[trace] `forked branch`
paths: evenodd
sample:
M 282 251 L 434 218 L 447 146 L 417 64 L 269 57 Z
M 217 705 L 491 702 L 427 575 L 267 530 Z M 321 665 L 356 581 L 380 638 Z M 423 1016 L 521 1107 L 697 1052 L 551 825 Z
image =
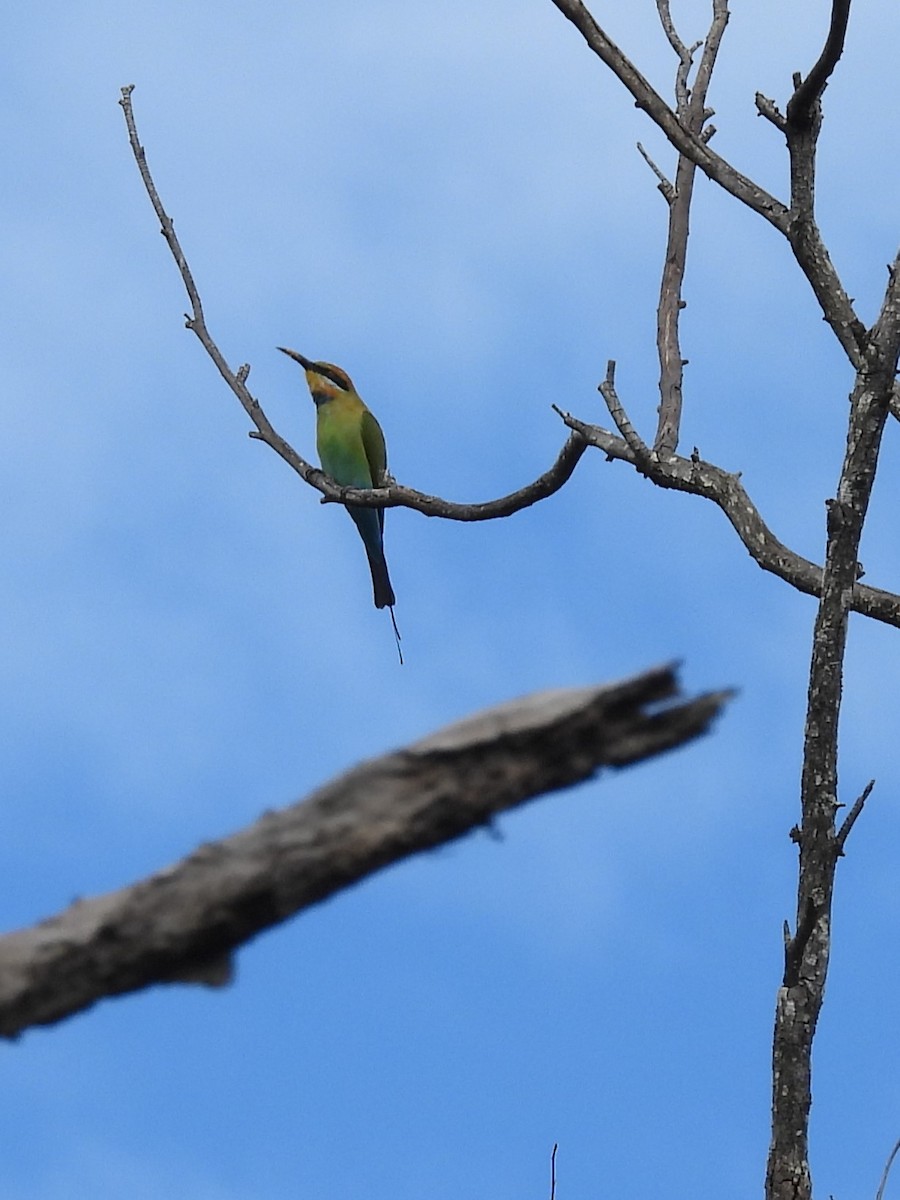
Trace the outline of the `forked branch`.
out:
M 581 0 L 551 0 L 579 31 L 590 49 L 604 62 L 631 94 L 637 107 L 645 111 L 661 130 L 674 148 L 694 162 L 708 177 L 762 216 L 783 233 L 787 232 L 788 209 L 785 205 L 735 168 L 681 123 L 677 115 L 596 21 Z
M 797 262 L 810 284 L 824 315 L 854 367 L 859 368 L 866 329 L 859 319 L 826 249 L 814 221 L 804 219 L 798 223 L 796 206 L 788 207 L 711 150 L 701 137 L 691 131 L 598 24 L 581 0 L 551 0 L 576 27 L 589 47 L 613 72 L 633 97 L 636 105 L 648 114 L 676 150 L 696 164 L 710 179 L 765 219 L 788 239 Z M 719 0 L 726 9 L 728 0 Z
M 694 160 L 679 152 L 673 185 L 664 186 L 661 174 L 639 144 L 639 148 L 661 180 L 660 189 L 668 204 L 668 231 L 657 313 L 657 347 L 660 369 L 658 423 L 653 448 L 662 458 L 674 453 L 678 445 L 682 409 L 684 360 L 682 356 L 679 327 L 681 313 L 686 305 L 682 294 L 690 226 L 690 215 L 696 166 Z M 715 130 L 706 123 L 713 114 L 706 106 L 709 85 L 729 13 L 726 0 L 714 0 L 712 22 L 704 42 L 688 46 L 677 33 L 671 14 L 669 0 L 657 0 L 657 10 L 664 32 L 678 59 L 675 83 L 676 116 L 686 131 L 706 144 Z M 689 79 L 695 53 L 701 44 L 705 46 L 692 88 Z
M 628 463 L 661 488 L 679 491 L 709 499 L 722 510 L 752 558 L 763 569 L 779 577 L 799 591 L 809 595 L 821 596 L 823 571 L 821 567 L 786 547 L 769 529 L 743 485 L 739 473 L 731 473 L 694 455 L 689 458 L 673 454 L 663 460 L 654 454 L 636 454 L 629 442 L 598 425 L 587 423 L 567 412 L 556 410 L 569 428 L 580 433 L 586 442 L 604 452 L 608 459 Z M 849 596 L 851 610 L 900 629 L 900 596 L 856 581 Z M 623 420 L 631 427 L 615 389 L 610 373 L 599 388 L 617 424 Z

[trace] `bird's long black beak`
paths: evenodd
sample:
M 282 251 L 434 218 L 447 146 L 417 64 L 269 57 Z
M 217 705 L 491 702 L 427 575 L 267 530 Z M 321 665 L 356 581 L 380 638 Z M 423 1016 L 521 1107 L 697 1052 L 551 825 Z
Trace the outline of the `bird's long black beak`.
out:
M 305 369 L 314 369 L 315 364 L 298 352 L 288 348 L 282 347 L 276 347 L 282 352 L 296 361 Z

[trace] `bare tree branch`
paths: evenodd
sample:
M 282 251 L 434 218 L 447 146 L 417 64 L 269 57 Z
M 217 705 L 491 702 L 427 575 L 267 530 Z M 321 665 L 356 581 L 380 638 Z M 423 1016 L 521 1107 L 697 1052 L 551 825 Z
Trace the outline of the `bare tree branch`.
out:
M 636 106 L 644 110 L 659 127 L 676 150 L 696 164 L 710 179 L 768 221 L 788 239 L 798 264 L 808 280 L 826 319 L 854 366 L 859 367 L 865 339 L 865 330 L 836 271 L 815 224 L 790 209 L 710 149 L 703 139 L 690 131 L 597 23 L 581 0 L 551 0 L 555 5 L 577 28 L 590 48 L 613 72 L 633 96 Z
M 689 459 L 675 454 L 663 462 L 655 455 L 639 459 L 625 440 L 598 426 L 587 423 L 557 408 L 558 413 L 568 427 L 580 433 L 589 444 L 602 450 L 609 460 L 618 460 L 633 466 L 659 487 L 701 496 L 715 503 L 724 513 L 752 558 L 763 569 L 781 578 L 803 593 L 815 596 L 821 595 L 822 568 L 784 546 L 768 528 L 741 482 L 739 473 L 732 473 L 694 456 Z M 849 600 L 851 610 L 900 629 L 900 596 L 856 582 Z
M 646 150 L 641 142 L 636 142 L 637 148 L 642 157 L 656 177 L 658 181 L 658 189 L 669 204 L 673 202 L 676 194 L 674 185 L 664 174 Z
M 755 103 L 759 114 L 766 118 L 778 129 L 782 132 L 786 132 L 787 123 L 785 118 L 778 108 L 774 101 L 759 92 L 755 93 Z
M 844 851 L 844 846 L 851 831 L 862 811 L 875 785 L 874 778 L 866 786 L 851 808 L 836 834 L 835 843 L 837 855 L 842 855 Z
M 691 90 L 689 86 L 690 71 L 695 53 L 703 43 L 702 39 L 689 46 L 683 42 L 676 30 L 672 17 L 669 0 L 656 0 L 657 12 L 665 34 L 679 62 L 675 81 L 676 111 L 679 116 L 686 111 L 690 100 Z
M 703 43 L 703 51 L 691 94 L 692 103 L 700 110 L 704 108 L 712 75 L 729 17 L 728 4 L 727 0 L 713 0 L 713 18 L 707 35 Z
M 318 469 L 309 467 L 309 479 L 292 459 L 302 462 L 289 445 L 275 433 L 274 438 L 279 445 L 278 453 L 313 486 L 323 493 L 323 502 L 336 502 L 364 506 L 410 508 L 426 516 L 466 522 L 475 522 L 506 517 L 554 494 L 568 481 L 587 447 L 587 443 L 574 431 L 562 448 L 554 464 L 543 474 L 527 485 L 505 496 L 487 502 L 465 503 L 450 501 L 394 483 L 389 486 L 371 489 L 340 487 Z M 249 436 L 274 444 L 266 434 L 254 431 Z
M 581 0 L 551 0 L 582 35 L 589 48 L 608 66 L 631 94 L 637 107 L 645 111 L 658 126 L 676 150 L 690 159 L 711 179 L 762 216 L 783 233 L 787 232 L 788 209 L 785 205 L 741 173 L 682 125 L 676 114 L 653 88 L 649 82 L 601 28 Z
M 552 495 L 568 481 L 586 447 L 577 434 L 569 438 L 551 468 L 530 484 L 494 501 L 472 504 L 456 503 L 394 484 L 387 488 L 361 489 L 340 487 L 328 475 L 305 460 L 272 426 L 258 401 L 245 386 L 251 368 L 245 363 L 234 373 L 207 329 L 199 292 L 170 218 L 163 205 L 148 166 L 144 149 L 139 140 L 131 98 L 134 84 L 122 88 L 119 103 L 124 113 L 130 143 L 144 186 L 161 226 L 161 230 L 180 272 L 192 309 L 185 317 L 186 325 L 196 336 L 228 386 L 237 398 L 255 427 L 250 436 L 267 444 L 308 484 L 320 492 L 325 501 L 373 507 L 408 507 L 426 515 L 468 522 L 495 519 L 508 516 Z
M 837 764 L 838 730 L 847 622 L 856 575 L 858 548 L 870 495 L 896 366 L 888 374 L 872 355 L 872 370 L 860 373 L 852 398 L 847 448 L 836 499 L 830 502 L 826 556 L 819 607 L 815 622 L 801 785 L 800 870 L 798 892 L 798 927 L 811 910 L 815 919 L 795 973 L 786 976 L 778 995 L 773 1052 L 773 1133 L 767 1170 L 766 1194 L 769 1200 L 811 1200 L 812 1190 L 808 1160 L 808 1124 L 811 1101 L 811 1048 L 824 993 L 830 950 L 830 922 L 836 860 Z
M 788 236 L 797 261 L 805 271 L 825 315 L 855 368 L 859 370 L 866 341 L 865 327 L 858 318 L 831 262 L 815 220 L 816 149 L 822 121 L 821 97 L 828 79 L 842 52 L 849 10 L 849 0 L 834 0 L 830 31 L 821 56 L 805 81 L 795 75 L 795 91 L 787 107 L 787 115 L 783 125 L 789 153 L 791 201 Z
M 682 296 L 689 234 L 689 222 L 696 166 L 692 159 L 680 152 L 673 185 L 668 192 L 660 188 L 669 205 L 668 233 L 657 313 L 657 348 L 660 367 L 658 425 L 653 447 L 662 458 L 675 452 L 680 431 L 684 363 L 680 345 L 679 322 L 685 303 Z M 729 16 L 726 0 L 714 0 L 713 16 L 693 88 L 688 87 L 694 52 L 702 43 L 689 47 L 678 37 L 671 15 L 669 0 L 657 0 L 657 8 L 664 31 L 679 60 L 675 85 L 677 118 L 684 128 L 704 142 L 704 125 L 713 113 L 706 106 L 707 93 L 720 44 Z
M 900 252 L 888 268 L 888 283 L 879 316 L 871 331 L 871 341 L 889 365 L 896 346 L 900 345 Z M 889 397 L 891 410 L 897 416 L 898 388 L 896 382 Z
M 886 1162 L 875 1200 L 883 1200 L 884 1195 L 889 1175 L 894 1161 L 900 1149 L 900 1139 L 895 1144 Z
M 835 828 L 838 800 L 838 737 L 848 619 L 857 572 L 859 547 L 875 479 L 881 442 L 890 406 L 900 354 L 900 313 L 895 270 L 891 275 L 879 318 L 869 336 L 851 399 L 846 447 L 835 498 L 828 503 L 826 554 L 819 605 L 814 629 L 801 779 L 801 823 L 797 838 L 800 854 L 797 910 L 799 923 L 812 910 L 815 919 L 795 974 L 786 975 L 778 996 L 773 1047 L 773 1123 L 766 1181 L 767 1200 L 811 1200 L 812 1190 L 808 1158 L 808 1126 L 811 1097 L 812 1045 L 824 995 L 830 954 L 830 924 L 836 866 L 848 833 L 865 799 L 859 800 L 839 833 Z
M 677 704 L 678 684 L 674 668 L 668 665 L 611 685 L 543 692 L 484 711 L 392 754 L 363 763 L 286 810 L 268 813 L 246 830 L 201 848 L 177 864 L 121 891 L 82 901 L 35 927 L 0 937 L 0 1036 L 10 1038 L 32 1025 L 54 1023 L 105 998 L 162 982 L 227 983 L 230 953 L 259 933 L 396 861 L 444 843 L 491 822 L 499 814 L 545 792 L 565 788 L 594 776 L 601 767 L 622 767 L 669 750 L 705 733 L 731 693 L 710 693 Z
M 829 79 L 843 52 L 850 12 L 851 0 L 833 0 L 830 28 L 822 53 L 807 77 L 796 88 L 787 108 L 787 123 L 793 127 L 813 123 L 816 109 Z
M 634 428 L 619 399 L 615 386 L 615 360 L 608 360 L 606 379 L 598 387 L 617 429 L 629 448 L 635 464 L 641 473 L 647 474 L 652 467 L 652 456 L 651 452 Z

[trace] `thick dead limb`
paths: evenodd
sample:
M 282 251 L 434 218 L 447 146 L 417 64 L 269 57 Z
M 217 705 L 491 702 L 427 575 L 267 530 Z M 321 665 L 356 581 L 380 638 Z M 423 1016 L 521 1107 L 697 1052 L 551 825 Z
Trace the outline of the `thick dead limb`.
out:
M 837 771 L 838 730 L 847 624 L 856 576 L 858 551 L 893 379 L 882 376 L 873 380 L 862 376 L 853 394 L 847 452 L 836 499 L 830 502 L 825 569 L 814 632 L 801 786 L 802 821 L 796 838 L 801 853 L 796 926 L 809 929 L 791 972 L 787 971 L 777 999 L 773 1058 L 773 1125 L 766 1184 L 768 1200 L 811 1200 L 812 1191 L 808 1159 L 808 1123 L 811 1100 L 811 1056 L 813 1039 L 824 994 L 830 951 L 830 922 L 836 862 L 840 851 L 835 830 L 835 816 L 838 810 Z
M 200 294 L 170 217 L 166 211 L 149 169 L 144 149 L 139 139 L 132 104 L 133 84 L 121 89 L 120 105 L 123 109 L 131 148 L 144 185 L 184 284 L 193 311 L 185 317 L 187 327 L 195 334 L 225 382 L 237 398 L 255 427 L 250 436 L 267 444 L 307 483 L 322 494 L 323 500 L 372 507 L 407 507 L 427 515 L 468 522 L 495 519 L 508 516 L 552 495 L 569 480 L 586 446 L 573 434 L 562 448 L 554 464 L 536 480 L 514 492 L 493 501 L 471 504 L 449 501 L 395 484 L 387 488 L 359 490 L 340 487 L 326 474 L 303 458 L 272 426 L 260 404 L 245 385 L 251 369 L 245 364 L 233 371 L 211 335 L 206 323 Z
M 722 691 L 679 702 L 675 668 L 666 666 L 612 685 L 544 692 L 489 709 L 396 752 L 362 764 L 288 809 L 268 813 L 243 832 L 200 848 L 184 860 L 129 888 L 80 902 L 38 926 L 0 937 L 0 1036 L 11 1038 L 30 1026 L 58 1021 L 105 998 L 163 982 L 227 983 L 231 952 L 254 936 L 390 864 L 489 824 L 501 813 L 539 795 L 587 780 L 603 767 L 623 767 L 674 748 L 706 732 L 730 694 Z
M 795 834 L 800 856 L 796 926 L 810 928 L 798 950 L 794 971 L 786 972 L 777 1000 L 773 1049 L 773 1124 L 766 1182 L 766 1200 L 811 1200 L 812 1188 L 808 1157 L 808 1128 L 811 1099 L 812 1046 L 825 989 L 830 953 L 830 922 L 837 862 L 857 812 L 857 805 L 840 830 L 835 829 L 838 799 L 838 737 L 847 628 L 858 567 L 858 555 L 900 356 L 900 298 L 897 293 L 895 261 L 878 321 L 873 327 L 851 399 L 845 454 L 835 497 L 828 504 L 826 557 L 813 639 L 801 780 L 801 824 Z

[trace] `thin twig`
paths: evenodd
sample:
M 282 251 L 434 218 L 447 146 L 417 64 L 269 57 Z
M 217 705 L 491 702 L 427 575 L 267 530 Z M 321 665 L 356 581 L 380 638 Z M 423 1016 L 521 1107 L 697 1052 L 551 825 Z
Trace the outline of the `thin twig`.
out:
M 703 49 L 692 92 L 692 102 L 699 109 L 704 105 L 721 43 L 729 18 L 728 4 L 726 0 L 713 0 L 713 19 L 703 45 Z M 708 119 L 713 113 L 708 113 L 704 119 Z
M 551 1155 L 551 1181 L 550 1200 L 555 1200 L 556 1190 L 556 1158 L 558 1147 L 558 1143 L 554 1143 Z
M 702 45 L 702 40 L 689 47 L 683 42 L 675 28 L 671 13 L 669 0 L 656 0 L 658 16 L 666 36 L 679 61 L 675 84 L 676 110 L 679 114 L 686 111 L 690 100 L 689 77 L 694 52 Z
M 245 386 L 251 368 L 245 363 L 236 373 L 232 370 L 208 330 L 198 289 L 175 231 L 173 222 L 164 207 L 148 166 L 144 149 L 139 140 L 131 100 L 134 84 L 121 88 L 120 104 L 123 109 L 130 143 L 143 183 L 158 219 L 164 236 L 180 273 L 193 310 L 186 318 L 186 327 L 193 331 L 225 381 L 237 398 L 255 427 L 250 436 L 267 444 L 308 484 L 319 491 L 327 501 L 373 507 L 408 507 L 425 515 L 467 522 L 490 520 L 508 516 L 552 495 L 568 481 L 586 448 L 586 444 L 577 433 L 569 437 L 552 466 L 533 482 L 496 500 L 473 504 L 457 503 L 394 484 L 386 488 L 370 489 L 341 488 L 327 475 L 303 458 L 272 426 L 258 401 Z
M 656 0 L 658 15 L 666 36 L 676 55 L 683 61 L 690 61 L 692 53 L 681 39 L 676 30 L 671 15 L 669 0 Z
M 755 102 L 759 115 L 763 116 L 782 132 L 786 131 L 787 123 L 785 118 L 781 113 L 774 101 L 757 91 L 755 98 Z
M 614 423 L 631 451 L 636 466 L 641 470 L 648 466 L 651 458 L 651 451 L 635 430 L 619 399 L 615 386 L 615 360 L 608 360 L 607 373 L 604 382 L 599 385 L 598 389 L 603 397 Z
M 645 149 L 641 142 L 636 143 L 637 148 L 647 164 L 658 180 L 658 189 L 670 205 L 674 202 L 675 196 L 675 188 L 671 181 L 665 176 L 658 166 Z
M 895 1158 L 900 1150 L 900 1140 L 898 1140 L 894 1146 L 887 1160 L 876 1196 L 875 1200 L 883 1200 L 884 1194 L 888 1179 L 889 1174 Z
M 846 841 L 856 821 L 861 814 L 867 800 L 875 785 L 875 780 L 871 779 L 855 802 L 838 830 L 835 840 L 836 855 L 843 855 Z

